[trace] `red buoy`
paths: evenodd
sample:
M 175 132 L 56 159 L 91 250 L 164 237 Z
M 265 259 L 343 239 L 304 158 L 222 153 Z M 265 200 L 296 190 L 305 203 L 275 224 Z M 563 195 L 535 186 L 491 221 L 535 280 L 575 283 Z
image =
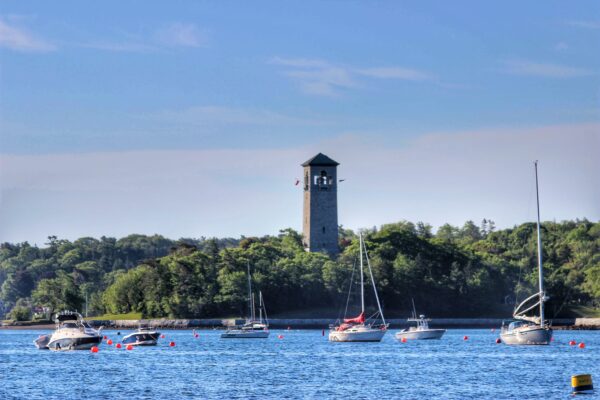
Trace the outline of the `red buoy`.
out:
M 107 342 L 107 346 L 108 344 L 109 346 L 113 344 L 113 342 L 110 338 Z
M 160 336 L 163 340 L 165 337 L 165 335 L 163 334 Z
M 103 339 L 106 340 L 107 338 L 106 334 L 105 336 L 104 334 Z
M 92 346 L 94 347 L 90 347 L 92 348 L 90 349 L 92 353 L 98 353 L 99 350 L 97 346 Z
M 282 335 L 278 335 L 278 339 L 282 339 L 285 337 Z
M 195 334 L 195 338 L 198 338 L 199 336 L 199 334 Z
M 129 344 L 126 346 L 126 350 L 133 350 L 133 346 L 130 344 Z
M 497 343 L 495 344 L 499 344 L 502 343 L 501 339 L 499 338 L 497 338 L 495 342 Z
M 464 342 L 465 341 L 469 339 L 468 336 L 465 335 L 463 338 Z
M 169 344 L 170 347 L 175 347 L 175 342 L 173 341 L 172 340 Z
M 402 343 L 406 343 L 407 341 L 407 340 L 404 336 L 401 340 Z
M 585 343 L 581 342 L 582 343 L 579 343 L 578 347 L 581 349 L 585 348 Z
M 576 345 L 576 341 L 572 340 L 570 342 L 569 340 L 569 345 L 572 346 Z
M 121 343 L 117 343 L 115 347 L 118 349 L 121 349 L 122 347 Z

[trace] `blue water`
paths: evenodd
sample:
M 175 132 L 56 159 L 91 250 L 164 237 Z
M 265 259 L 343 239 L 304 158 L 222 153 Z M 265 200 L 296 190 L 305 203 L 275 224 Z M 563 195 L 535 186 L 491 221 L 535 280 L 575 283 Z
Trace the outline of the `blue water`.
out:
M 219 339 L 219 331 L 199 331 L 200 337 L 195 339 L 191 331 L 167 331 L 157 347 L 138 348 L 128 351 L 103 344 L 96 355 L 88 351 L 54 352 L 36 350 L 31 341 L 41 333 L 35 330 L 0 330 L 0 399 L 73 399 L 87 397 L 97 399 L 153 398 L 252 399 L 266 398 L 313 399 L 333 398 L 346 399 L 553 399 L 570 398 L 570 378 L 572 374 L 591 373 L 600 390 L 600 331 L 555 331 L 555 342 L 550 346 L 529 346 L 511 347 L 494 343 L 498 334 L 485 330 L 449 330 L 442 340 L 401 343 L 394 339 L 391 330 L 381 343 L 329 343 L 319 330 L 272 331 L 268 340 L 251 340 Z M 570 339 L 586 342 L 586 349 L 568 346 Z M 117 340 L 116 331 L 104 331 L 111 339 Z M 168 347 L 168 341 L 175 341 L 176 347 Z

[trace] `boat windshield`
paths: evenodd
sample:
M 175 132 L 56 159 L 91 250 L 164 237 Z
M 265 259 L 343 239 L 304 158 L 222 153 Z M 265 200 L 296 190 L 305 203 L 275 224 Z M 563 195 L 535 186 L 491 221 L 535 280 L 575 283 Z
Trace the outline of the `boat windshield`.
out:
M 63 323 L 62 326 L 64 328 L 77 328 L 77 324 L 72 322 L 65 322 L 67 323 Z

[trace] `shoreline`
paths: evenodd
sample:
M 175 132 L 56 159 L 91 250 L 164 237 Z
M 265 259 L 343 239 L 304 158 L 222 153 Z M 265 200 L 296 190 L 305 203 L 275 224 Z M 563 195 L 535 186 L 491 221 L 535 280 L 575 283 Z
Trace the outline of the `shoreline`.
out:
M 120 320 L 97 320 L 89 319 L 90 324 L 96 327 L 102 326 L 107 329 L 136 329 L 142 323 L 154 328 L 187 330 L 196 329 L 202 330 L 213 329 L 224 329 L 231 326 L 243 324 L 244 320 L 232 318 L 218 319 L 164 319 Z M 431 321 L 429 325 L 433 328 L 462 329 L 485 329 L 500 328 L 503 319 L 497 318 L 439 318 Z M 270 327 L 274 329 L 327 329 L 330 325 L 336 323 L 335 319 L 294 318 L 284 319 L 274 318 L 269 320 Z M 567 318 L 552 320 L 552 329 L 557 330 L 600 330 L 600 318 Z M 0 329 L 19 330 L 52 330 L 55 324 L 44 322 L 39 324 L 33 323 L 21 323 L 1 325 Z M 390 329 L 399 329 L 411 326 L 405 319 L 390 319 L 386 320 L 390 325 Z

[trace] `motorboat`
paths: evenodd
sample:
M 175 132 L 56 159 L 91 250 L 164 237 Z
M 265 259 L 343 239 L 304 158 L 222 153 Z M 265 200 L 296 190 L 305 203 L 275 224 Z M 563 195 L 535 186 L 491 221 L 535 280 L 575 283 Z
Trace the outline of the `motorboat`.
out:
M 406 329 L 401 330 L 395 334 L 396 339 L 401 340 L 403 339 L 412 340 L 441 339 L 447 329 L 435 329 L 429 328 L 429 323 L 431 319 L 425 317 L 425 315 L 419 315 L 419 318 L 410 318 L 406 321 L 412 322 L 416 322 L 416 326 L 412 326 Z
M 357 317 L 351 318 L 344 318 L 340 323 L 330 326 L 330 331 L 328 337 L 329 341 L 334 342 L 380 342 L 387 331 L 388 325 L 385 321 L 379 300 L 372 271 L 365 243 L 361 233 L 359 236 L 360 280 L 361 312 Z M 365 299 L 363 262 L 363 258 L 366 259 L 378 309 L 378 311 L 367 319 L 365 312 Z M 350 286 L 352 288 L 354 272 L 353 270 Z M 380 316 L 382 323 L 376 323 Z M 350 292 L 349 290 L 348 301 L 350 297 Z
M 435 329 L 429 328 L 429 323 L 431 319 L 426 318 L 425 315 L 417 315 L 414 299 L 412 299 L 412 307 L 413 305 L 412 317 L 407 319 L 408 322 L 416 322 L 416 326 L 412 326 L 406 329 L 401 330 L 395 334 L 396 339 L 402 341 L 403 339 L 410 340 L 440 339 L 446 331 L 445 329 Z
M 503 322 L 501 329 L 500 337 L 502 342 L 508 345 L 546 345 L 550 344 L 552 340 L 553 332 L 548 321 L 545 320 L 544 310 L 544 306 L 548 298 L 544 290 L 542 254 L 541 226 L 540 217 L 538 179 L 537 160 L 534 164 L 535 170 L 537 210 L 537 245 L 538 277 L 539 291 L 522 301 L 515 309 L 513 313 L 513 320 L 507 322 Z M 539 306 L 539 316 L 530 316 L 526 314 Z
M 252 282 L 249 263 L 248 265 L 248 299 L 249 315 L 243 325 L 227 329 L 227 331 L 221 334 L 221 338 L 259 339 L 264 338 L 268 338 L 270 334 L 266 309 L 261 291 L 258 292 L 259 296 L 259 314 L 257 319 L 256 312 L 255 301 L 254 294 L 252 290 Z M 263 321 L 263 311 L 265 319 Z
M 97 330 L 91 327 L 83 318 L 79 313 L 71 311 L 63 311 L 56 314 L 54 318 L 56 325 L 56 329 L 49 339 L 47 346 L 50 350 L 56 351 L 73 350 L 88 350 L 101 343 L 102 339 L 101 329 Z
M 49 350 L 48 345 L 48 344 L 50 340 L 51 334 L 47 334 L 45 335 L 39 335 L 39 337 L 33 341 L 34 345 L 40 350 Z
M 158 340 L 160 336 L 160 333 L 154 329 L 144 326 L 139 326 L 138 330 L 123 337 L 122 343 L 126 345 L 141 346 L 152 346 L 157 345 Z

